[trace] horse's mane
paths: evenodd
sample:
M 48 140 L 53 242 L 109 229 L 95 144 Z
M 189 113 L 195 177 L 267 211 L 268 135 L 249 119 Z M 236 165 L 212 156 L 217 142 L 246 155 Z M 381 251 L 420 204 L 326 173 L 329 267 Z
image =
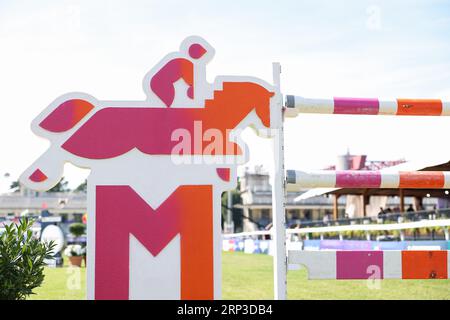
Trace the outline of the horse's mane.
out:
M 270 126 L 269 120 L 270 114 L 270 104 L 269 100 L 273 93 L 268 91 L 267 89 L 257 83 L 249 82 L 228 82 L 223 82 L 222 90 L 215 90 L 213 99 L 205 101 L 205 107 L 210 109 L 215 109 L 214 112 L 222 113 L 226 116 L 233 111 L 238 113 L 240 112 L 244 114 L 249 112 L 255 108 L 258 115 L 266 126 Z M 237 118 L 238 122 L 242 120 Z

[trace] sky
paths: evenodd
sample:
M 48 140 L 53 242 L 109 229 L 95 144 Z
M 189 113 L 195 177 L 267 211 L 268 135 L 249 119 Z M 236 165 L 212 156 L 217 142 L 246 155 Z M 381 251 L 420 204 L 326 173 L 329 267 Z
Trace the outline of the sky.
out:
M 217 75 L 250 75 L 272 82 L 272 61 L 280 62 L 282 67 L 281 82 L 282 93 L 314 98 L 340 97 L 419 98 L 440 98 L 450 101 L 450 1 L 427 0 L 395 1 L 248 1 L 65 1 L 0 1 L 0 150 L 0 192 L 6 191 L 10 181 L 16 179 L 49 145 L 47 141 L 34 136 L 30 129 L 31 120 L 57 97 L 67 92 L 79 91 L 88 93 L 101 100 L 141 100 L 145 98 L 141 85 L 144 74 L 166 54 L 177 50 L 181 41 L 191 35 L 203 36 L 216 50 L 216 55 L 206 68 L 209 82 Z M 390 160 L 402 158 L 411 161 L 450 159 L 450 149 L 446 145 L 450 127 L 450 117 L 433 118 L 309 115 L 301 115 L 285 122 L 285 159 L 287 169 L 319 169 L 335 163 L 337 155 L 345 153 L 366 154 L 370 160 Z M 267 151 L 271 145 L 269 140 L 259 138 L 249 129 L 242 134 L 250 149 L 249 168 L 260 163 L 271 172 L 272 163 Z M 86 178 L 89 172 L 66 164 L 65 175 L 73 189 Z

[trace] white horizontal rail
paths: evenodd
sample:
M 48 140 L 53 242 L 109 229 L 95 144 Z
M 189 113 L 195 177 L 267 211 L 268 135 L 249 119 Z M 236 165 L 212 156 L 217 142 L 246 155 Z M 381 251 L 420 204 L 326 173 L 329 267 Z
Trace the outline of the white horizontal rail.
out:
M 317 233 L 334 232 L 357 231 L 387 231 L 396 230 L 411 229 L 429 227 L 446 227 L 450 226 L 450 219 L 444 219 L 440 220 L 425 220 L 413 222 L 398 223 L 386 224 L 363 224 L 353 225 L 337 226 L 317 227 L 313 227 L 294 229 L 288 229 L 286 234 L 296 234 Z
M 295 234 L 320 233 L 333 232 L 358 231 L 386 231 L 432 227 L 450 227 L 450 219 L 440 219 L 438 220 L 425 220 L 413 222 L 382 224 L 361 224 L 337 226 L 317 227 L 312 227 L 293 229 L 286 229 L 286 235 Z M 272 235 L 271 231 L 262 230 L 264 231 L 245 232 L 229 234 L 223 234 L 223 238 L 233 238 L 257 236 L 268 235 Z
M 257 236 L 268 235 L 272 235 L 272 232 L 268 230 L 263 230 L 259 231 L 243 232 L 239 233 L 223 234 L 223 238 L 231 238 L 242 237 Z

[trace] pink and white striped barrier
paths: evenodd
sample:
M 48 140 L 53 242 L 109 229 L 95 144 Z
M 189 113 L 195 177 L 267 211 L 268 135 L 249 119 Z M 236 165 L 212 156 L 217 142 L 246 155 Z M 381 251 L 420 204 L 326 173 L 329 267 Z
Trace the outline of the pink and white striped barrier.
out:
M 376 98 L 344 98 L 336 97 L 329 99 L 313 99 L 305 98 L 298 96 L 286 95 L 286 116 L 290 117 L 294 117 L 299 113 L 339 114 L 379 115 L 390 115 L 423 116 L 450 116 L 450 102 L 443 101 L 438 99 L 399 99 L 388 101 L 380 100 Z
M 375 171 L 350 170 L 338 171 L 329 170 L 315 171 L 305 171 L 287 170 L 286 181 L 289 184 L 293 184 L 301 188 L 398 188 L 417 189 L 426 188 L 435 189 L 450 188 L 450 172 L 434 171 L 391 172 Z
M 288 258 L 288 263 L 292 265 L 304 265 L 308 270 L 308 275 L 309 279 L 338 279 L 342 280 L 363 279 L 446 279 L 450 278 L 450 256 L 447 250 L 423 251 L 387 251 L 289 251 Z

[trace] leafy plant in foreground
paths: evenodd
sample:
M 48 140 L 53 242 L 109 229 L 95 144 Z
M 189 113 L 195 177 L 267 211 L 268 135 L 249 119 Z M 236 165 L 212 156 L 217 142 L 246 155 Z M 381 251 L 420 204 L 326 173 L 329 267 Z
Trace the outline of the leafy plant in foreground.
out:
M 20 300 L 25 299 L 28 295 L 33 294 L 33 289 L 40 286 L 45 278 L 43 273 L 45 264 L 44 259 L 52 259 L 53 250 L 55 246 L 54 242 L 42 243 L 37 239 L 32 236 L 32 228 L 33 221 L 25 218 L 20 221 L 19 224 L 13 224 L 5 226 L 5 230 L 0 236 L 0 300 Z

